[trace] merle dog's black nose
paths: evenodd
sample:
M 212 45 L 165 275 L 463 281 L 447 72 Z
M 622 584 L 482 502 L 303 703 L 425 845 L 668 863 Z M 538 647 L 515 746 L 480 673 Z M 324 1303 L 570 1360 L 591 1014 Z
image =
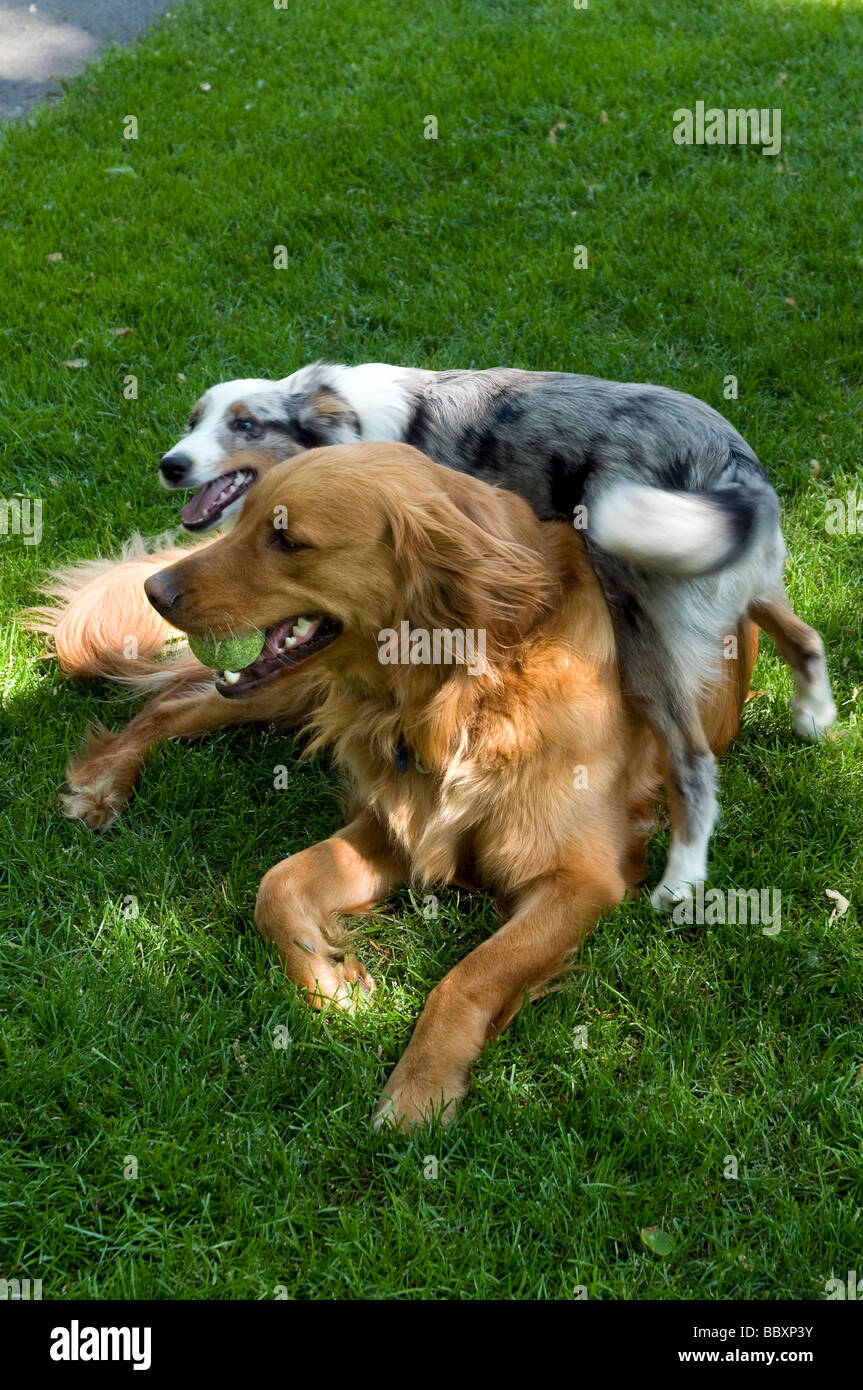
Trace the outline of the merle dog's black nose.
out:
M 178 487 L 183 485 L 184 479 L 191 466 L 191 461 L 188 456 L 181 453 L 169 453 L 162 458 L 159 466 L 163 480 L 170 486 Z
M 146 580 L 144 585 L 146 596 L 151 604 L 163 617 L 170 618 L 172 609 L 180 602 L 182 594 L 169 570 L 163 570 L 151 576 Z

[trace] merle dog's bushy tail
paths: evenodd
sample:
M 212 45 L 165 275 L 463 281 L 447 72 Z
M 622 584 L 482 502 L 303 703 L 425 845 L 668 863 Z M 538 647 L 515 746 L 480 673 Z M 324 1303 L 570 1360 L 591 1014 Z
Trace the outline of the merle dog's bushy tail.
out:
M 779 506 L 777 497 L 765 476 L 754 473 L 744 481 L 739 478 L 715 489 L 689 492 L 668 490 L 620 481 L 599 497 L 589 509 L 588 536 L 599 548 L 638 567 L 680 577 L 699 577 L 719 571 L 739 561 L 768 530 L 779 526 Z

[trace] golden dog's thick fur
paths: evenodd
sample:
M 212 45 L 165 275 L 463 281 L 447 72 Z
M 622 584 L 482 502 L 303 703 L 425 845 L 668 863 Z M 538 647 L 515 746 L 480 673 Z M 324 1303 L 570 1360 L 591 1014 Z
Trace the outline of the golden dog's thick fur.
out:
M 206 695 L 221 706 L 221 723 L 277 715 L 292 703 L 304 709 L 312 747 L 329 745 L 357 784 L 352 819 L 338 834 L 275 865 L 261 883 L 255 915 L 260 931 L 276 944 L 287 973 L 314 1003 L 351 1007 L 373 982 L 344 945 L 339 918 L 368 911 L 403 884 L 459 883 L 493 893 L 505 920 L 498 931 L 463 959 L 432 991 L 407 1049 L 386 1084 L 377 1121 L 407 1125 L 441 1112 L 448 1118 L 467 1089 L 469 1070 L 486 1043 L 565 966 L 600 913 L 619 902 L 643 880 L 653 801 L 661 779 L 662 751 L 621 691 L 610 615 L 577 531 L 563 523 L 540 523 L 520 498 L 434 464 L 407 445 L 361 444 L 312 451 L 272 472 L 254 489 L 232 534 L 186 556 L 147 582 L 151 598 L 186 633 L 219 635 L 271 628 L 291 616 L 324 614 L 341 624 L 341 635 L 301 665 L 239 701 Z M 487 664 L 479 674 L 459 665 L 382 665 L 378 635 L 406 620 L 413 629 L 484 632 Z M 741 651 L 703 711 L 714 749 L 724 745 L 736 729 L 754 654 L 753 630 L 744 624 Z M 286 515 L 293 551 L 285 551 L 278 519 Z
M 132 691 L 158 695 L 116 735 L 100 727 L 91 732 L 84 749 L 70 758 L 65 776 L 69 790 L 61 799 L 66 813 L 98 831 L 111 825 L 133 792 L 153 745 L 164 739 L 197 737 L 234 723 L 272 722 L 283 728 L 294 727 L 311 712 L 317 686 L 305 667 L 239 702 L 227 702 L 214 689 L 210 672 L 178 640 L 183 635 L 156 613 L 145 598 L 144 581 L 164 567 L 215 543 L 213 537 L 181 546 L 157 540 L 147 545 L 136 535 L 124 546 L 121 558 L 78 562 L 54 572 L 41 587 L 46 602 L 23 615 L 26 627 L 45 635 L 64 675 L 101 677 L 121 682 Z M 774 638 L 793 671 L 805 671 L 808 629 L 804 629 L 787 605 L 763 604 L 748 614 Z M 739 629 L 741 660 L 720 663 L 725 677 L 736 676 L 740 701 L 745 697 L 758 631 L 748 622 Z M 727 702 L 713 700 L 702 713 L 705 735 L 713 748 L 724 747 L 737 725 L 729 720 Z M 280 464 L 274 455 L 261 449 L 241 455 L 262 478 Z M 671 799 L 677 795 L 673 777 L 666 778 Z
M 54 571 L 40 587 L 45 601 L 22 615 L 25 628 L 45 635 L 63 674 L 74 677 L 102 677 L 125 684 L 131 692 L 156 695 L 118 734 L 98 726 L 90 732 L 83 750 L 70 758 L 66 772 L 67 792 L 60 798 L 65 813 L 99 831 L 110 826 L 131 796 L 153 745 L 164 739 L 197 737 L 236 723 L 273 722 L 285 728 L 294 727 L 312 707 L 312 684 L 302 670 L 244 702 L 228 703 L 213 688 L 212 673 L 190 653 L 176 627 L 164 620 L 146 600 L 145 580 L 173 562 L 215 544 L 215 537 L 184 545 L 172 544 L 166 536 L 146 544 L 137 534 L 127 542 L 120 557 L 81 561 Z M 276 460 L 259 449 L 255 459 L 262 472 L 275 466 Z

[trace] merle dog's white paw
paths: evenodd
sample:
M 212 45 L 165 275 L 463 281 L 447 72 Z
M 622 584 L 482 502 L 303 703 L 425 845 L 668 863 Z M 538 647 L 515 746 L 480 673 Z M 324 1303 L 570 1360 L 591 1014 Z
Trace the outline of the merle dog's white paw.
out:
M 819 741 L 825 738 L 828 730 L 837 719 L 838 712 L 831 695 L 828 693 L 816 699 L 811 695 L 793 697 L 790 703 L 794 729 L 798 736 L 808 741 Z
M 691 882 L 661 882 L 651 893 L 651 903 L 655 910 L 659 912 L 671 913 L 680 903 L 691 903 L 694 899 L 694 887 Z

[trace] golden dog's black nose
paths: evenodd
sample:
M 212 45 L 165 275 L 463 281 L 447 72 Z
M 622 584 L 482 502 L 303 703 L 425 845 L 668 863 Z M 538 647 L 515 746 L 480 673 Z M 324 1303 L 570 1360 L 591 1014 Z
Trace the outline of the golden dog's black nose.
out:
M 182 595 L 172 575 L 170 570 L 163 570 L 148 578 L 144 585 L 146 596 L 153 607 L 163 616 L 170 619 L 171 612 L 179 602 Z

